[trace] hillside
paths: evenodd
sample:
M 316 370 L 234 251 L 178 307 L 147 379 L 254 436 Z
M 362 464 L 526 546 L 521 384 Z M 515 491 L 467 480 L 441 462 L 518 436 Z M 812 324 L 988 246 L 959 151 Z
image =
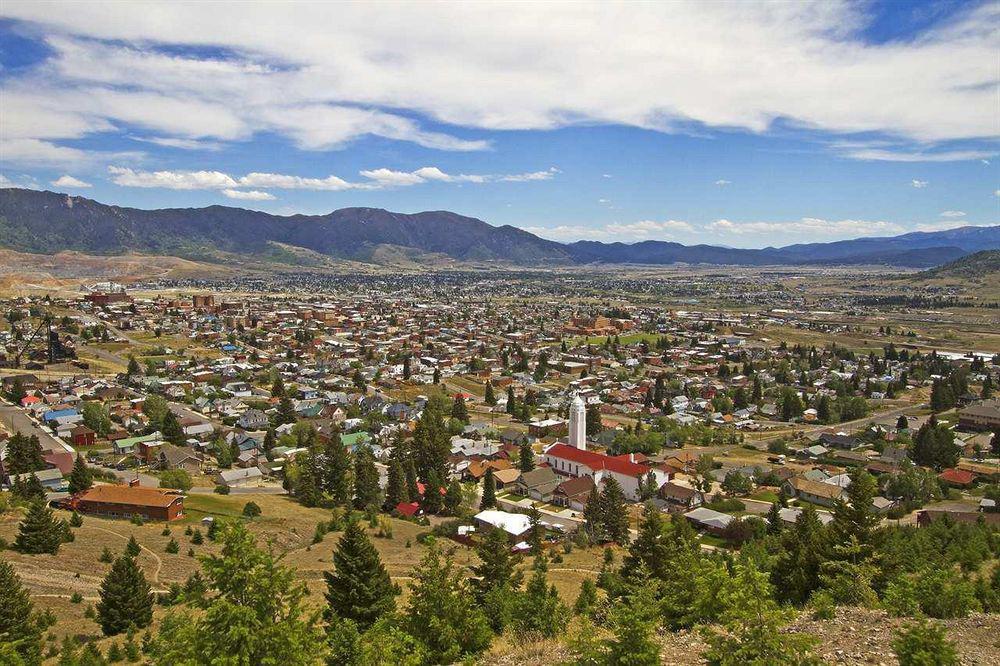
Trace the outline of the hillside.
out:
M 958 259 L 932 269 L 919 273 L 917 277 L 924 278 L 959 278 L 976 277 L 981 278 L 988 275 L 1000 273 L 1000 250 L 985 250 L 964 256 Z
M 646 264 L 697 263 L 727 265 L 781 265 L 883 264 L 921 268 L 936 266 L 976 251 L 1000 248 L 1000 227 L 967 227 L 938 232 L 756 249 L 737 249 L 707 245 L 686 246 L 675 242 L 645 241 L 632 244 L 583 241 L 567 244 L 547 240 L 510 225 L 496 227 L 483 221 L 444 210 L 405 214 L 373 208 L 344 208 L 325 215 L 284 216 L 224 206 L 189 209 L 144 210 L 103 204 L 89 199 L 53 192 L 11 188 L 0 190 L 0 248 L 46 255 L 70 250 L 99 255 L 138 253 L 176 256 L 192 260 L 218 261 L 226 254 L 250 255 L 266 262 L 321 265 L 324 258 L 379 263 L 499 262 L 529 266 L 599 263 Z

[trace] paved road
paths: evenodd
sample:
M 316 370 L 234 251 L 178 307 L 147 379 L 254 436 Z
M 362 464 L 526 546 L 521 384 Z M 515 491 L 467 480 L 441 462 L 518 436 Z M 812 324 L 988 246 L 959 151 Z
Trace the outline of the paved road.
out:
M 67 445 L 49 431 L 40 425 L 20 408 L 9 404 L 0 402 L 0 420 L 11 433 L 15 433 L 19 431 L 23 434 L 29 436 L 33 434 L 37 435 L 42 445 L 43 450 L 65 451 Z

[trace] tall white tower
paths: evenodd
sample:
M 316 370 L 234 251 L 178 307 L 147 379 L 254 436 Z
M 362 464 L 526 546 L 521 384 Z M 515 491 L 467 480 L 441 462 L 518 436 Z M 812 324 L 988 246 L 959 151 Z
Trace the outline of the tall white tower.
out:
M 586 407 L 584 401 L 578 394 L 574 394 L 569 411 L 569 445 L 579 449 L 586 449 Z

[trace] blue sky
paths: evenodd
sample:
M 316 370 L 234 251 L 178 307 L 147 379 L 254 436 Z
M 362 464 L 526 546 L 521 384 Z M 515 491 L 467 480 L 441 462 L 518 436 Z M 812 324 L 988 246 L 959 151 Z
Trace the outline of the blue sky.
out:
M 110 203 L 146 208 L 233 205 L 280 213 L 323 213 L 346 206 L 373 206 L 404 212 L 443 209 L 524 228 L 555 240 L 631 241 L 655 239 L 752 247 L 1000 223 L 1000 96 L 1000 5 L 974 2 L 667 3 L 519 4 L 418 4 L 147 3 L 34 2 L 6 1 L 0 9 L 0 184 L 66 191 Z

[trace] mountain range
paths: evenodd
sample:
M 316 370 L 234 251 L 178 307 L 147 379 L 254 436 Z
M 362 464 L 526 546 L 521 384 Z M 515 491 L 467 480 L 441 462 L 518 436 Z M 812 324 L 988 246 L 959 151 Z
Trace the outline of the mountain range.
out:
M 302 256 L 376 262 L 401 255 L 417 261 L 441 258 L 465 262 L 499 262 L 528 266 L 604 263 L 643 264 L 698 263 L 727 265 L 808 265 L 881 264 L 924 268 L 936 266 L 981 250 L 1000 249 L 1000 227 L 964 227 L 938 232 L 915 232 L 893 237 L 872 237 L 826 243 L 811 243 L 759 249 L 737 249 L 708 245 L 686 246 L 676 242 L 646 241 L 631 244 L 588 241 L 565 243 L 547 240 L 513 226 L 492 226 L 486 222 L 447 211 L 402 214 L 374 208 L 344 208 L 325 215 L 282 216 L 220 205 L 203 208 L 146 210 L 108 205 L 81 197 L 46 191 L 9 188 L 0 190 L 0 247 L 25 252 L 49 254 L 67 250 L 103 255 L 133 252 L 199 259 L 218 258 L 226 254 L 252 255 L 286 262 Z

